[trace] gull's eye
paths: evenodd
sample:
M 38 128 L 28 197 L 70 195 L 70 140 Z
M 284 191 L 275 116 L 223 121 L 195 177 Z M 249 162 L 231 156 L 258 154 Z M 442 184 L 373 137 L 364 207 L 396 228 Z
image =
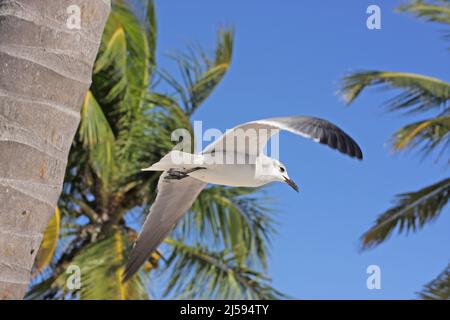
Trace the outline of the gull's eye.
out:
M 279 171 L 282 173 L 286 172 L 285 171 L 285 168 L 283 167 L 279 167 Z

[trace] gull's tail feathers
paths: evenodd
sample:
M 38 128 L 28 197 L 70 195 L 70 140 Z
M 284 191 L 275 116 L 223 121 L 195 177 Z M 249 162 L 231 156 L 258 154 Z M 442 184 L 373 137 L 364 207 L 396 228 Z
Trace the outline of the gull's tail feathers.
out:
M 178 150 L 174 150 L 165 155 L 161 160 L 149 167 L 141 170 L 144 171 L 163 171 L 172 169 L 181 168 L 187 169 L 202 166 L 204 163 L 204 159 L 202 155 L 186 153 Z

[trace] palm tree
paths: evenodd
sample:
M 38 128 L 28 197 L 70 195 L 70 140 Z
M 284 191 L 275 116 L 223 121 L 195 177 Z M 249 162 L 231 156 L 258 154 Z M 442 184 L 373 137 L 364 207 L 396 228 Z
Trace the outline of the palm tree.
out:
M 143 268 L 127 283 L 122 283 L 121 278 L 128 251 L 155 196 L 158 173 L 140 170 L 157 161 L 175 145 L 169 135 L 175 128 L 186 128 L 192 132 L 190 117 L 204 102 L 223 78 L 230 65 L 233 46 L 233 30 L 221 29 L 218 33 L 214 54 L 210 55 L 197 47 L 190 47 L 187 53 L 176 52 L 172 57 L 179 69 L 181 81 L 157 66 L 155 56 L 157 28 L 153 1 L 147 1 L 145 17 L 138 18 L 124 1 L 116 1 L 105 29 L 99 54 L 95 63 L 92 87 L 84 99 L 81 115 L 81 123 L 70 152 L 63 190 L 53 221 L 49 226 L 34 271 L 35 277 L 27 298 L 126 299 L 145 299 L 153 296 L 175 298 L 258 298 L 269 299 L 281 297 L 280 293 L 271 287 L 269 278 L 265 275 L 268 242 L 274 230 L 268 199 L 253 189 L 215 186 L 205 189 L 194 204 L 189 214 L 179 224 L 159 252 L 155 252 Z M 70 266 L 80 269 L 81 288 L 73 290 L 66 285 L 69 276 L 66 272 Z
M 348 104 L 352 103 L 365 88 L 382 86 L 402 92 L 387 102 L 386 106 L 389 111 L 403 111 L 409 114 L 428 114 L 435 112 L 436 116 L 412 123 L 399 129 L 392 137 L 392 146 L 395 151 L 410 150 L 417 150 L 425 156 L 436 154 L 440 160 L 448 149 L 450 141 L 450 83 L 442 80 L 417 74 L 388 71 L 367 71 L 350 74 L 343 79 L 342 90 L 345 99 Z M 416 191 L 398 195 L 396 205 L 379 216 L 375 223 L 362 237 L 362 248 L 366 249 L 374 247 L 382 243 L 398 228 L 398 233 L 403 233 L 420 229 L 426 224 L 438 218 L 450 197 L 450 178 L 446 177 L 440 181 Z M 428 20 L 446 24 L 450 24 L 450 2 L 446 0 L 432 2 L 416 1 L 400 6 L 399 10 L 403 12 L 409 12 Z M 419 295 L 423 298 L 433 298 L 450 299 L 450 264 L 442 274 L 424 288 Z
M 76 0 L 55 2 L 46 0 L 22 1 L 0 1 L 0 48 L 0 164 L 0 299 L 21 299 L 27 289 L 33 264 L 45 229 L 54 211 L 60 194 L 70 147 L 79 122 L 81 102 L 90 85 L 93 66 L 103 29 L 110 10 L 110 0 L 98 0 L 84 1 Z M 78 6 L 82 24 L 80 29 L 66 27 L 70 16 L 67 12 L 70 6 Z

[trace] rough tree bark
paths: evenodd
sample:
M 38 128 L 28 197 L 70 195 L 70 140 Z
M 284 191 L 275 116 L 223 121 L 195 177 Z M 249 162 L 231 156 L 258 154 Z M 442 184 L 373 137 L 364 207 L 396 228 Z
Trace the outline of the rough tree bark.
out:
M 0 299 L 22 299 L 29 282 L 31 269 L 42 238 L 42 234 L 54 211 L 61 190 L 69 150 L 79 122 L 82 100 L 91 83 L 92 69 L 99 46 L 104 26 L 110 11 L 110 0 L 0 0 Z M 80 13 L 81 29 L 76 27 L 77 7 Z

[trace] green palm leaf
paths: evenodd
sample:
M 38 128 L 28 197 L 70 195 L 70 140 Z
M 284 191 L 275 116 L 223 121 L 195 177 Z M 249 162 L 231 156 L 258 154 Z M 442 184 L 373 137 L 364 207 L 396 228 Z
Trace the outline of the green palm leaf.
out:
M 444 152 L 450 143 L 450 117 L 437 117 L 417 122 L 406 126 L 398 130 L 393 137 L 393 146 L 395 150 L 418 149 L 425 155 L 429 154 L 440 146 L 443 146 L 443 150 Z
M 385 71 L 368 71 L 366 72 L 359 72 L 351 74 L 343 78 L 341 89 L 344 99 L 348 104 L 352 103 L 359 95 L 363 90 L 369 87 L 381 86 L 398 89 L 404 91 L 387 102 L 388 109 L 392 111 L 399 110 L 405 110 L 409 112 L 414 112 L 425 111 L 433 109 L 438 109 L 447 113 L 450 102 L 450 83 L 438 79 L 410 73 L 406 73 Z
M 186 113 L 190 115 L 208 98 L 215 88 L 220 82 L 229 68 L 232 56 L 234 33 L 232 29 L 228 30 L 224 29 L 218 32 L 214 57 L 210 57 L 200 48 L 190 48 L 190 54 L 175 54 L 172 57 L 177 64 L 183 81 L 181 83 L 165 71 L 160 72 L 163 77 L 176 92 L 183 103 Z
M 78 294 L 80 299 L 86 299 L 90 300 L 95 299 L 117 300 L 136 299 L 147 299 L 148 295 L 142 278 L 142 274 L 138 274 L 126 283 L 122 282 L 123 267 L 125 263 L 125 257 L 124 248 L 129 247 L 130 243 L 125 235 L 120 231 L 116 231 L 113 235 L 103 240 L 98 241 L 86 247 L 77 254 L 71 262 L 72 265 L 80 266 L 81 272 L 81 287 Z M 61 274 L 59 281 L 67 282 L 67 274 Z
M 165 294 L 172 294 L 177 298 L 188 299 L 201 298 L 230 299 L 277 299 L 286 297 L 279 292 L 271 287 L 269 279 L 256 271 L 240 265 L 237 260 L 230 255 L 225 251 L 212 251 L 199 245 L 191 246 L 169 238 L 166 242 L 173 247 L 173 251 L 167 262 L 173 271 L 170 275 L 171 278 L 167 288 Z
M 450 263 L 445 270 L 434 280 L 427 284 L 424 288 L 419 294 L 421 299 L 430 300 L 450 300 Z
M 408 12 L 413 14 L 418 17 L 424 18 L 429 21 L 438 22 L 448 24 L 450 24 L 450 2 L 447 0 L 436 1 L 429 3 L 425 2 L 422 0 L 417 0 L 410 3 L 402 5 L 397 9 L 401 12 Z
M 48 278 L 38 282 L 38 283 L 33 286 L 33 284 L 31 287 L 24 297 L 24 299 L 29 300 L 43 300 L 51 298 L 55 296 L 58 289 L 53 287 L 55 281 L 55 277 L 52 276 Z
M 107 186 L 111 177 L 113 168 L 113 146 L 115 138 L 114 134 L 104 113 L 91 91 L 88 91 L 84 99 L 81 111 L 81 116 L 79 133 L 79 137 L 84 147 L 88 152 L 90 161 L 95 171 L 99 177 L 101 177 L 104 187 Z
M 148 0 L 147 2 L 146 11 L 147 9 L 146 15 L 145 28 L 149 51 L 149 61 L 152 66 L 156 66 L 156 58 L 157 36 L 157 22 L 155 5 L 153 0 Z
M 33 271 L 33 275 L 37 275 L 48 266 L 51 262 L 54 254 L 57 247 L 60 234 L 61 212 L 57 206 L 54 214 L 50 220 L 48 225 L 44 233 L 42 241 L 34 263 Z
M 365 233 L 362 237 L 362 244 L 363 248 L 368 248 L 376 246 L 385 241 L 394 230 L 398 227 L 398 232 L 401 233 L 407 231 L 415 230 L 423 227 L 427 223 L 437 218 L 448 201 L 450 197 L 450 179 L 448 178 L 415 192 L 405 193 L 398 196 L 397 205 L 379 216 L 374 226 Z
M 254 265 L 259 265 L 265 268 L 268 249 L 268 245 L 274 232 L 274 222 L 271 216 L 267 198 L 255 194 L 260 190 L 251 188 L 230 188 L 219 186 L 212 186 L 202 191 L 191 209 L 192 213 L 185 216 L 180 225 L 185 238 L 190 238 L 194 234 L 197 242 L 204 244 L 215 244 L 216 248 L 223 248 L 231 253 L 241 263 L 245 262 Z
M 95 63 L 94 73 L 97 73 L 111 66 L 117 67 L 123 70 L 126 68 L 127 50 L 127 46 L 125 32 L 124 28 L 119 24 L 111 35 L 106 42 L 102 51 Z
M 127 125 L 130 117 L 132 117 L 138 108 L 142 107 L 143 98 L 150 84 L 150 80 L 156 61 L 155 55 L 156 45 L 156 20 L 147 20 L 155 17 L 153 1 L 148 1 L 147 9 L 148 17 L 144 26 L 126 3 L 120 1 L 113 3 L 113 10 L 106 24 L 98 58 L 94 68 L 95 75 L 94 82 L 100 89 L 109 91 L 102 104 L 118 103 L 121 107 L 121 114 L 118 125 Z

